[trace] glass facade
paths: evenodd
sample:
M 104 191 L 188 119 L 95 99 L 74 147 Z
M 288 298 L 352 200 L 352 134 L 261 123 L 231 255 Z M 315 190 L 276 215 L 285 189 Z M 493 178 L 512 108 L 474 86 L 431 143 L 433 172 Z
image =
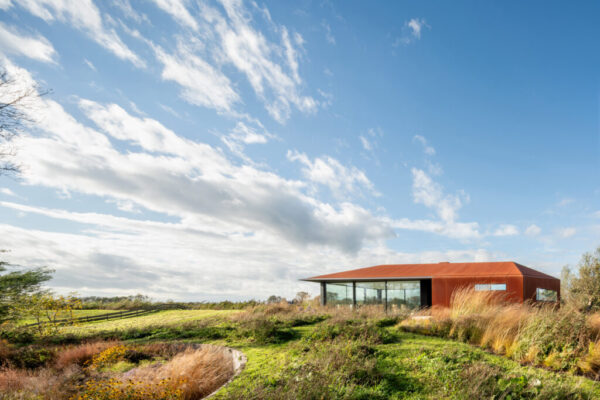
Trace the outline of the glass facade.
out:
M 338 282 L 334 283 L 326 283 L 326 297 L 328 305 L 353 305 L 353 282 Z
M 356 305 L 364 305 L 385 304 L 385 282 L 356 282 Z
M 405 306 L 413 308 L 417 308 L 422 305 L 421 294 L 421 281 L 387 281 L 365 282 L 358 281 L 354 282 L 345 282 L 325 283 L 326 304 L 334 306 L 346 305 L 350 306 L 356 304 L 357 306 L 366 305 L 381 305 L 385 307 L 396 307 Z
M 419 307 L 421 304 L 421 300 L 420 281 L 391 281 L 387 283 L 387 297 L 388 305 L 394 305 L 398 306 L 404 305 L 410 307 Z

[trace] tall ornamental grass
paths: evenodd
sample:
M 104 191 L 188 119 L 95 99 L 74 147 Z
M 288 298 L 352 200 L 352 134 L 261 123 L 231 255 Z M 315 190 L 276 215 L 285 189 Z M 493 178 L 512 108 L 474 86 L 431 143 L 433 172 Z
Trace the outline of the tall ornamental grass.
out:
M 570 371 L 596 378 L 600 378 L 600 314 L 587 314 L 567 304 L 561 307 L 555 305 L 534 303 L 515 304 L 509 301 L 501 294 L 488 291 L 476 291 L 471 288 L 465 288 L 454 291 L 449 308 L 434 308 L 423 311 L 399 324 L 405 330 L 431 335 L 451 338 L 483 347 L 495 353 L 504 355 L 517 361 L 561 371 Z

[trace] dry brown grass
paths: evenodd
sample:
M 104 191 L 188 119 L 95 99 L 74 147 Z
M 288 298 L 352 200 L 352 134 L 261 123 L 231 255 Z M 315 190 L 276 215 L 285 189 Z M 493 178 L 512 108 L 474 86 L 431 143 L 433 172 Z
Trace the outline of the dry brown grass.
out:
M 181 388 L 183 392 L 183 399 L 189 400 L 203 398 L 227 382 L 234 374 L 232 358 L 227 349 L 217 346 L 205 345 L 198 349 L 190 348 L 175 356 L 168 362 L 158 367 L 150 366 L 136 369 L 127 374 L 128 379 L 150 383 L 166 379 L 185 382 Z
M 57 353 L 55 364 L 55 368 L 61 370 L 69 366 L 74 365 L 82 366 L 87 362 L 91 361 L 94 356 L 95 355 L 111 347 L 117 346 L 119 343 L 115 341 L 98 341 L 94 342 L 84 343 L 79 345 L 61 348 Z
M 217 346 L 205 345 L 199 348 L 182 343 L 156 343 L 127 347 L 127 357 L 137 357 L 141 360 L 150 360 L 150 364 L 136 368 L 124 374 L 111 372 L 88 362 L 111 349 L 124 347 L 116 341 L 86 343 L 74 346 L 67 346 L 57 349 L 57 357 L 46 366 L 34 369 L 17 368 L 13 365 L 0 368 L 0 398 L 21 399 L 62 399 L 84 394 L 94 387 L 103 396 L 108 393 L 114 394 L 112 388 L 123 386 L 126 390 L 137 392 L 144 389 L 148 396 L 134 398 L 154 399 L 155 391 L 162 388 L 168 394 L 160 398 L 173 398 L 189 400 L 203 398 L 228 381 L 234 374 L 233 358 L 228 349 Z M 131 386 L 131 379 L 135 382 L 135 386 Z M 82 382 L 92 383 L 86 386 Z
M 589 315 L 587 320 L 588 324 L 588 325 L 595 336 L 600 337 L 600 313 L 595 313 L 590 315 Z
M 74 393 L 76 383 L 81 373 L 81 369 L 76 366 L 71 366 L 58 373 L 52 369 L 46 368 L 32 371 L 30 370 L 7 368 L 0 370 L 0 392 L 7 396 L 11 395 L 15 398 L 29 399 L 33 398 L 48 399 L 58 399 L 67 398 L 70 394 Z

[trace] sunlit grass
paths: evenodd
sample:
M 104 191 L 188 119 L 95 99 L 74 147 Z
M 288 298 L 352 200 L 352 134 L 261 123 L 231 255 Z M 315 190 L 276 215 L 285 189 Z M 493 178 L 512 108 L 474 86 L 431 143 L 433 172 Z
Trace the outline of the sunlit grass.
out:
M 169 310 L 165 311 L 161 311 L 137 317 L 93 322 L 63 327 L 59 330 L 61 334 L 74 334 L 78 336 L 88 336 L 98 332 L 107 331 L 116 331 L 136 328 L 140 329 L 152 326 L 164 326 L 177 325 L 185 323 L 213 317 L 218 317 L 230 315 L 241 312 L 237 310 Z
M 116 313 L 122 310 L 116 310 L 94 309 L 85 309 L 83 310 L 73 310 L 73 317 L 75 318 L 93 316 L 105 314 L 110 313 Z M 26 318 L 19 321 L 17 325 L 24 325 L 37 322 L 33 319 L 29 318 Z

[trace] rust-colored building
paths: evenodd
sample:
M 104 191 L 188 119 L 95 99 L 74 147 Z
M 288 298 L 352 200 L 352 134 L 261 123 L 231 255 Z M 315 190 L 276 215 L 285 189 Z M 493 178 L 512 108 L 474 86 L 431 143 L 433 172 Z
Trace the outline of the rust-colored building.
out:
M 517 302 L 530 301 L 558 301 L 560 297 L 560 280 L 553 277 L 514 262 L 488 262 L 456 263 L 443 262 L 434 264 L 405 264 L 381 265 L 313 277 L 304 280 L 321 283 L 321 304 L 342 305 L 380 304 L 386 307 L 392 305 L 405 305 L 413 307 L 449 306 L 453 291 L 458 288 L 471 287 L 477 290 L 490 290 L 504 293 L 507 299 Z

